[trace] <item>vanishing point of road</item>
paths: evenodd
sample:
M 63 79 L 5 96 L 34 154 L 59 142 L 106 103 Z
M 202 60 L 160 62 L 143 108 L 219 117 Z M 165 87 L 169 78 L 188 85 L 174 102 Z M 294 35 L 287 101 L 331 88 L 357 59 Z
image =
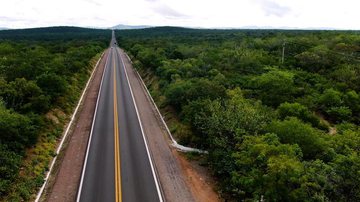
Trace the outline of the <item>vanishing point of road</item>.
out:
M 77 201 L 86 202 L 98 201 L 133 202 L 153 202 L 163 201 L 162 193 L 151 158 L 149 150 L 139 117 L 138 111 L 136 107 L 125 67 L 123 62 L 113 33 L 110 50 L 106 62 L 97 102 L 86 155 L 77 197 Z

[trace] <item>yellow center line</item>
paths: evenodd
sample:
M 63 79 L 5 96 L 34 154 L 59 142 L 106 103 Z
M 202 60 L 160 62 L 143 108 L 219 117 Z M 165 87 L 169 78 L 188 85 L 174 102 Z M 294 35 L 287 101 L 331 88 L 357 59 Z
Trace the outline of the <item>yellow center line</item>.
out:
M 120 202 L 122 201 L 121 176 L 120 158 L 119 133 L 118 118 L 117 99 L 116 80 L 116 68 L 115 61 L 114 52 L 112 52 L 113 58 L 113 62 L 114 66 L 113 71 L 113 75 L 114 95 L 114 138 L 115 166 L 115 200 L 116 202 Z

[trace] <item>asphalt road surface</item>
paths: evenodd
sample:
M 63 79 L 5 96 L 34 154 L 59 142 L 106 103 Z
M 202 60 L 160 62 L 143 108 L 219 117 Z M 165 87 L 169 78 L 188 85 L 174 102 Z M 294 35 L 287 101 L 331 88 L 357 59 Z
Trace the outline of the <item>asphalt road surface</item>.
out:
M 130 88 L 123 61 L 119 55 L 119 47 L 118 49 L 114 34 L 110 44 L 110 51 L 107 60 L 101 85 L 88 147 L 78 193 L 77 201 L 92 202 L 92 201 L 107 202 L 115 201 L 134 202 L 148 202 L 163 201 L 159 184 L 152 164 L 145 138 Z

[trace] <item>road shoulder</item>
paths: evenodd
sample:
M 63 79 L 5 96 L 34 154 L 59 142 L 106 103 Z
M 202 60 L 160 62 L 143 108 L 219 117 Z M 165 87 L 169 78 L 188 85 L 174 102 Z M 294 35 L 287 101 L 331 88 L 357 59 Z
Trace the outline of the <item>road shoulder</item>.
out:
M 108 54 L 108 49 L 102 57 L 90 83 L 85 93 L 83 103 L 81 103 L 79 111 L 76 117 L 76 120 L 66 140 L 62 150 L 59 155 L 52 174 L 51 175 L 49 181 L 42 198 L 41 201 L 62 202 L 75 201 L 85 156 L 87 145 L 97 98 L 102 76 L 105 66 L 106 59 Z
M 159 178 L 166 201 L 182 202 L 183 201 L 219 201 L 218 196 L 208 183 L 208 181 L 201 178 L 196 169 L 182 156 L 171 146 L 171 141 L 163 125 L 158 113 L 149 96 L 142 82 L 125 53 L 122 49 L 120 53 L 127 69 L 128 75 L 139 112 L 141 120 L 150 150 Z

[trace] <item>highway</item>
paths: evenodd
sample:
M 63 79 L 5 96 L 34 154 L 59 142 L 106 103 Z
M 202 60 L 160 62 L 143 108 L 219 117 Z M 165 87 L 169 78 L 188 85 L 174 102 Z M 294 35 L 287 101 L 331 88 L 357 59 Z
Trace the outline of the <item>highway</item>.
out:
M 159 183 L 150 155 L 139 117 L 137 109 L 128 79 L 116 40 L 113 32 L 113 36 L 110 45 L 110 51 L 107 58 L 97 102 L 82 174 L 77 197 L 77 201 L 86 202 L 98 201 L 105 202 L 111 201 L 120 202 L 153 202 L 163 201 Z

